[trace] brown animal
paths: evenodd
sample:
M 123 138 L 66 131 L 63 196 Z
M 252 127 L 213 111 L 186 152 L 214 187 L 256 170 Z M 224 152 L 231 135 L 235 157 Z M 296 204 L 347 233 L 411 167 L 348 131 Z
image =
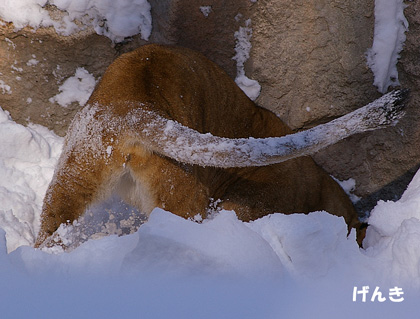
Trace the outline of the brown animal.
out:
M 323 210 L 344 218 L 349 227 L 355 227 L 359 232 L 361 224 L 349 199 L 337 183 L 308 156 L 303 156 L 353 133 L 388 125 L 398 116 L 388 109 L 379 114 L 375 105 L 359 114 L 360 129 L 350 125 L 336 134 L 336 123 L 325 130 L 316 129 L 290 136 L 295 139 L 266 138 L 283 136 L 293 132 L 271 112 L 255 105 L 220 68 L 199 53 L 183 48 L 148 45 L 122 56 L 110 65 L 85 107 L 77 114 L 68 131 L 63 151 L 53 179 L 48 189 L 43 206 L 40 231 L 35 246 L 54 245 L 48 239 L 62 223 L 70 223 L 81 216 L 90 204 L 107 195 L 112 190 L 117 190 L 144 213 L 149 215 L 154 207 L 161 207 L 187 219 L 200 213 L 205 218 L 211 202 L 217 201 L 219 208 L 234 210 L 242 221 L 254 220 L 271 213 L 306 213 Z M 367 112 L 375 115 L 360 120 L 361 115 Z

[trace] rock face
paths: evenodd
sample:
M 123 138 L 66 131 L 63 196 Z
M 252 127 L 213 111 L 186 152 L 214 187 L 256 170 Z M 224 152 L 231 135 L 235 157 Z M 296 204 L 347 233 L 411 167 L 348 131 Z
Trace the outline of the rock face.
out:
M 395 127 L 352 137 L 326 150 L 315 157 L 319 164 L 336 176 L 343 178 L 353 177 L 356 181 L 357 194 L 363 197 L 356 207 L 362 212 L 372 208 L 378 200 L 394 200 L 400 197 L 420 165 L 420 150 L 418 143 L 420 136 L 420 128 L 417 123 L 420 116 L 420 111 L 417 106 L 420 101 L 419 87 L 420 83 L 419 54 L 420 50 L 419 29 L 420 15 L 414 3 L 409 3 L 405 11 L 405 15 L 409 22 L 409 30 L 406 34 L 407 39 L 398 64 L 399 75 L 401 86 L 411 90 L 411 98 L 406 110 L 406 116 Z
M 231 59 L 234 55 L 235 39 L 234 35 L 240 26 L 244 25 L 244 21 L 250 17 L 250 11 L 254 6 L 250 0 L 237 0 L 233 1 L 219 0 L 214 0 L 210 1 L 204 0 L 149 0 L 152 6 L 153 26 L 152 41 L 162 43 L 175 44 L 200 51 L 213 61 L 220 65 L 231 77 L 235 77 L 236 73 L 236 66 L 235 61 Z
M 55 103 L 50 103 L 49 99 L 59 93 L 59 87 L 66 78 L 74 75 L 77 67 L 83 66 L 97 78 L 105 69 L 104 60 L 111 61 L 115 55 L 109 41 L 90 32 L 74 37 L 60 37 L 52 29 L 39 29 L 35 33 L 28 28 L 14 33 L 13 27 L 9 25 L 0 27 L 0 63 L 1 81 L 10 86 L 10 90 L 0 95 L 0 106 L 9 111 L 14 119 L 21 123 L 30 122 L 41 124 L 52 129 L 62 136 L 65 132 L 66 128 L 78 108 L 78 104 L 73 104 L 67 107 L 63 107 Z M 98 52 L 100 52 L 101 56 L 98 60 Z
M 346 1 L 342 0 L 328 1 L 319 0 L 311 1 L 286 1 L 260 0 L 252 14 L 253 39 L 252 60 L 250 67 L 251 76 L 257 79 L 262 86 L 262 93 L 258 101 L 261 105 L 272 109 L 294 129 L 305 128 L 319 122 L 328 120 L 362 105 L 376 97 L 376 91 L 372 84 L 372 75 L 366 65 L 364 54 L 371 45 L 373 32 L 373 3 L 369 1 Z
M 72 103 L 66 107 L 50 102 L 51 98 L 59 93 L 59 87 L 68 78 L 74 76 L 77 67 L 83 67 L 98 80 L 107 67 L 117 56 L 148 42 L 137 36 L 122 43 L 114 44 L 106 37 L 97 35 L 92 27 L 68 37 L 58 35 L 53 29 L 40 28 L 35 31 L 31 28 L 15 31 L 12 24 L 0 24 L 0 106 L 9 111 L 14 119 L 21 123 L 34 122 L 48 127 L 60 135 L 64 135 L 69 124 L 75 113 L 81 106 L 77 103 Z M 235 42 L 234 33 L 243 22 L 243 18 L 252 3 L 248 0 L 229 1 L 217 0 L 212 2 L 210 7 L 206 1 L 192 0 L 151 0 L 153 24 L 153 31 L 149 42 L 181 45 L 198 50 L 223 67 L 233 78 L 236 74 L 236 65 L 233 59 Z
M 374 1 L 322 0 L 303 1 L 253 0 L 213 0 L 149 0 L 152 7 L 153 29 L 149 42 L 183 45 L 198 50 L 225 69 L 233 79 L 236 74 L 236 63 L 232 58 L 235 54 L 235 32 L 248 23 L 252 29 L 252 47 L 250 58 L 245 65 L 246 76 L 261 83 L 262 91 L 257 103 L 273 111 L 295 130 L 305 129 L 347 113 L 377 98 L 379 94 L 373 84 L 373 75 L 366 65 L 365 53 L 372 44 L 374 20 Z M 44 125 L 63 136 L 74 114 L 81 106 L 76 102 L 63 107 L 50 99 L 55 96 L 66 79 L 74 75 L 77 67 L 83 67 L 98 80 L 108 65 L 120 54 L 147 42 L 137 37 L 115 45 L 106 37 L 97 35 L 92 28 L 69 37 L 58 36 L 53 29 L 24 29 L 16 32 L 11 24 L 0 25 L 0 106 L 9 111 L 15 120 L 22 123 L 32 122 Z M 352 137 L 315 155 L 316 161 L 330 173 L 340 179 L 354 178 L 356 182 L 356 194 L 364 198 L 358 204 L 361 212 L 370 209 L 378 199 L 393 199 L 399 196 L 418 167 L 420 148 L 413 147 L 418 139 L 417 111 L 415 105 L 420 98 L 418 92 L 420 70 L 417 56 L 420 51 L 419 28 L 420 16 L 412 4 L 405 11 L 411 26 L 399 65 L 401 86 L 411 88 L 412 96 L 406 117 L 396 127 Z

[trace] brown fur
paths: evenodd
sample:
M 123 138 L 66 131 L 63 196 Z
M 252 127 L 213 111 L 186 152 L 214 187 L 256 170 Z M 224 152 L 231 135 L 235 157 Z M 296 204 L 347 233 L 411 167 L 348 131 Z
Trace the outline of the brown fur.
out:
M 122 56 L 110 65 L 88 102 L 88 106 L 76 116 L 68 132 L 63 153 L 44 202 L 41 227 L 36 246 L 40 246 L 63 223 L 69 223 L 81 216 L 89 204 L 107 194 L 109 189 L 117 188 L 144 213 L 149 214 L 154 207 L 161 207 L 187 219 L 200 213 L 204 218 L 212 199 L 220 200 L 219 208 L 234 209 L 240 219 L 245 221 L 254 220 L 270 213 L 307 213 L 319 210 L 325 210 L 334 215 L 343 216 L 349 227 L 361 227 L 351 201 L 337 183 L 309 157 L 302 157 L 269 166 L 225 169 L 210 167 L 202 167 L 178 162 L 150 150 L 141 140 L 134 142 L 136 131 L 145 126 L 139 118 L 135 124 L 127 125 L 127 115 L 136 107 L 142 107 L 200 132 L 228 138 L 281 136 L 291 133 L 290 129 L 271 112 L 255 105 L 219 67 L 198 53 L 187 49 L 154 45 L 147 45 Z

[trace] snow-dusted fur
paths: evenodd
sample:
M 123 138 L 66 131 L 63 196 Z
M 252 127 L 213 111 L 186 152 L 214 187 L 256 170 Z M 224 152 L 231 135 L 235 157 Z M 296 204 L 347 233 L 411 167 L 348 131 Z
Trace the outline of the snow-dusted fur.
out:
M 62 155 L 44 201 L 41 228 L 35 246 L 54 245 L 54 241 L 44 242 L 63 223 L 71 223 L 81 215 L 90 204 L 115 190 L 146 214 L 150 214 L 154 207 L 161 207 L 185 218 L 192 218 L 198 214 L 205 218 L 210 208 L 234 210 L 242 221 L 253 220 L 274 212 L 289 213 L 325 210 L 335 215 L 343 216 L 349 226 L 359 230 L 361 225 L 350 201 L 338 184 L 306 155 L 352 134 L 392 124 L 402 114 L 396 106 L 402 92 L 387 96 L 343 118 L 305 132 L 280 138 L 291 133 L 290 129 L 272 113 L 255 105 L 220 68 L 197 52 L 182 48 L 148 45 L 120 57 L 110 66 L 90 98 L 86 107 L 77 114 L 68 131 Z

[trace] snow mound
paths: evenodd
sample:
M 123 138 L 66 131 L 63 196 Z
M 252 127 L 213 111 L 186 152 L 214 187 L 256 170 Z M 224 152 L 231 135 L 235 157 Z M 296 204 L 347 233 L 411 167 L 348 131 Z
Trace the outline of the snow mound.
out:
M 12 121 L 8 113 L 0 109 L 0 227 L 7 231 L 8 249 L 12 250 L 21 245 L 32 245 L 39 228 L 39 214 L 46 189 L 52 177 L 55 166 L 62 147 L 62 139 L 43 127 L 36 125 L 25 127 Z
M 399 201 L 395 202 L 391 201 L 379 201 L 377 205 L 370 213 L 369 222 L 370 225 L 366 240 L 366 254 L 375 258 L 383 260 L 389 266 L 381 269 L 382 276 L 388 276 L 399 282 L 409 282 L 413 285 L 420 287 L 420 197 L 420 171 L 418 171 Z
M 409 315 L 416 307 L 416 301 L 420 295 L 420 251 L 418 243 L 420 239 L 420 172 L 416 175 L 399 202 L 379 202 L 371 214 L 364 250 L 359 249 L 353 232 L 347 237 L 347 227 L 343 219 L 324 212 L 291 215 L 273 214 L 249 223 L 239 221 L 233 211 L 223 211 L 200 223 L 182 218 L 158 208 L 153 211 L 147 223 L 143 224 L 133 233 L 123 236 L 116 235 L 91 237 L 70 252 L 44 251 L 32 248 L 39 226 L 42 200 L 61 151 L 63 140 L 45 128 L 34 125 L 27 127 L 14 123 L 8 114 L 0 109 L 0 279 L 3 287 L 0 291 L 0 314 L 5 318 L 41 316 L 54 319 L 60 312 L 61 318 L 88 317 L 111 318 L 142 313 L 142 318 L 166 318 L 174 313 L 179 317 L 222 318 L 276 318 L 282 316 L 293 318 L 309 317 L 315 312 L 324 317 L 354 318 L 355 314 L 389 317 Z M 398 307 L 388 298 L 388 290 L 398 286 L 404 291 L 402 307 Z M 353 290 L 370 286 L 369 302 L 352 301 Z M 370 298 L 376 286 L 382 290 L 386 299 L 384 303 L 372 302 Z M 70 298 L 77 307 L 66 307 Z

